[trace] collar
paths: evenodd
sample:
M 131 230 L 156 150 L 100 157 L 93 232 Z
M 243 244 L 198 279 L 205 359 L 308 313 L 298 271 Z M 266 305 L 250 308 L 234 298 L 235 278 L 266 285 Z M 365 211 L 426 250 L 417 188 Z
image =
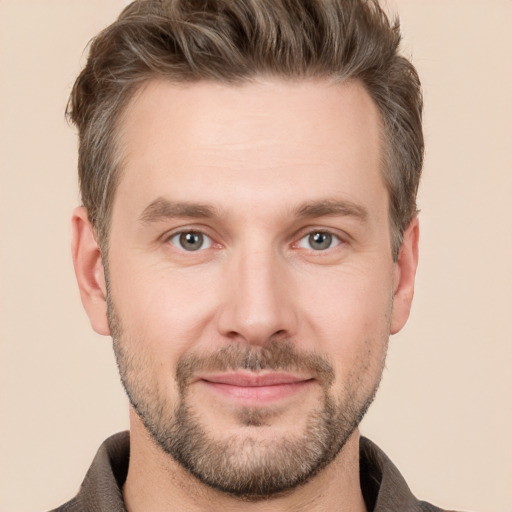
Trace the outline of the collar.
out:
M 118 512 L 126 512 L 122 495 L 122 487 L 127 477 L 129 458 L 129 432 L 121 432 L 107 439 L 100 447 L 77 495 L 73 500 L 58 508 L 54 512 L 97 512 L 101 511 Z M 413 495 L 402 476 L 387 456 L 376 445 L 366 438 L 360 437 L 360 476 L 362 492 L 369 512 L 405 511 L 410 512 L 443 512 L 442 510 L 427 503 L 418 501 Z

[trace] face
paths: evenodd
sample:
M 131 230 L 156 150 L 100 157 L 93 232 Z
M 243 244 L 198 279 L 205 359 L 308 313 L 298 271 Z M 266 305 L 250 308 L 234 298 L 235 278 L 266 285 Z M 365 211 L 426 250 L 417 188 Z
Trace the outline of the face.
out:
M 388 218 L 388 199 L 382 176 L 378 109 L 358 83 L 332 85 L 322 82 L 291 83 L 277 80 L 234 86 L 206 83 L 180 86 L 158 81 L 148 83 L 130 103 L 120 129 L 124 164 L 113 207 L 108 262 L 109 323 L 123 383 L 140 420 L 160 448 L 205 484 L 238 495 L 255 498 L 298 486 L 332 461 L 356 427 L 373 397 L 381 375 L 390 331 L 395 330 L 394 310 L 399 270 L 392 260 Z

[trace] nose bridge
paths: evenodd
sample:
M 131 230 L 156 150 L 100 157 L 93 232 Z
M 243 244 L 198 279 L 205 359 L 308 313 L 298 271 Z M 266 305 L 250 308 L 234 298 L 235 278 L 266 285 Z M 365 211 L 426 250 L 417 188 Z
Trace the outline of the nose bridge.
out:
M 223 334 L 232 337 L 241 337 L 247 342 L 253 344 L 264 344 L 275 335 L 286 336 L 292 336 L 294 329 L 294 315 L 285 263 L 278 253 L 267 240 L 254 238 L 244 242 L 233 254 L 229 264 L 228 273 L 229 284 L 228 289 L 228 295 L 223 305 L 219 321 L 219 327 Z

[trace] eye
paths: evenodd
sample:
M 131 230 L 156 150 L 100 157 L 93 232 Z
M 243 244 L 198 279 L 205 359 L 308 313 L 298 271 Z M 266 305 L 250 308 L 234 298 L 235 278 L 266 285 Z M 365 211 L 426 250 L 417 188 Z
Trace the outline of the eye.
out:
M 169 240 L 172 245 L 180 249 L 191 252 L 205 249 L 210 248 L 212 244 L 211 238 L 204 234 L 200 232 L 194 231 L 185 231 L 174 234 Z
M 323 231 L 314 231 L 301 238 L 298 244 L 299 247 L 307 249 L 311 249 L 317 251 L 323 251 L 339 245 L 341 241 L 337 236 L 331 233 Z

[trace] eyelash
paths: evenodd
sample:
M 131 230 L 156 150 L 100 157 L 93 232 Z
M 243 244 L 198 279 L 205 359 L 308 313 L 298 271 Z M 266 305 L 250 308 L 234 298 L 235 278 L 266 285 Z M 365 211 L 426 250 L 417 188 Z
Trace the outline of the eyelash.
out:
M 173 246 L 186 252 L 197 252 L 209 248 L 213 245 L 213 241 L 211 237 L 199 230 L 194 230 L 183 230 L 175 233 L 169 236 L 166 240 Z M 188 250 L 184 248 L 181 242 L 183 242 L 182 237 L 184 236 L 191 235 L 200 236 L 202 239 L 200 247 L 194 249 Z M 207 247 L 204 247 L 205 243 L 208 244 Z M 176 243 L 172 242 L 176 239 Z
M 199 252 L 210 248 L 216 244 L 210 236 L 200 229 L 190 229 L 178 231 L 166 237 L 166 241 L 179 250 L 190 253 Z M 302 248 L 317 253 L 321 253 L 337 247 L 345 243 L 337 234 L 325 229 L 308 229 L 297 241 L 292 244 L 292 248 Z M 311 238 L 318 235 L 327 237 L 329 243 L 327 247 L 314 249 L 309 243 L 309 247 L 306 247 L 302 244 L 311 242 Z M 183 237 L 189 235 L 201 237 L 201 242 L 200 246 L 196 248 L 186 249 L 183 245 Z
M 311 250 L 316 253 L 323 252 L 336 247 L 342 244 L 343 242 L 339 236 L 332 232 L 328 230 L 323 229 L 309 230 L 305 235 L 301 237 L 295 245 L 299 247 Z M 322 249 L 314 249 L 311 247 L 305 247 L 301 245 L 303 241 L 311 242 L 311 238 L 317 235 L 327 236 L 329 241 L 329 246 Z

